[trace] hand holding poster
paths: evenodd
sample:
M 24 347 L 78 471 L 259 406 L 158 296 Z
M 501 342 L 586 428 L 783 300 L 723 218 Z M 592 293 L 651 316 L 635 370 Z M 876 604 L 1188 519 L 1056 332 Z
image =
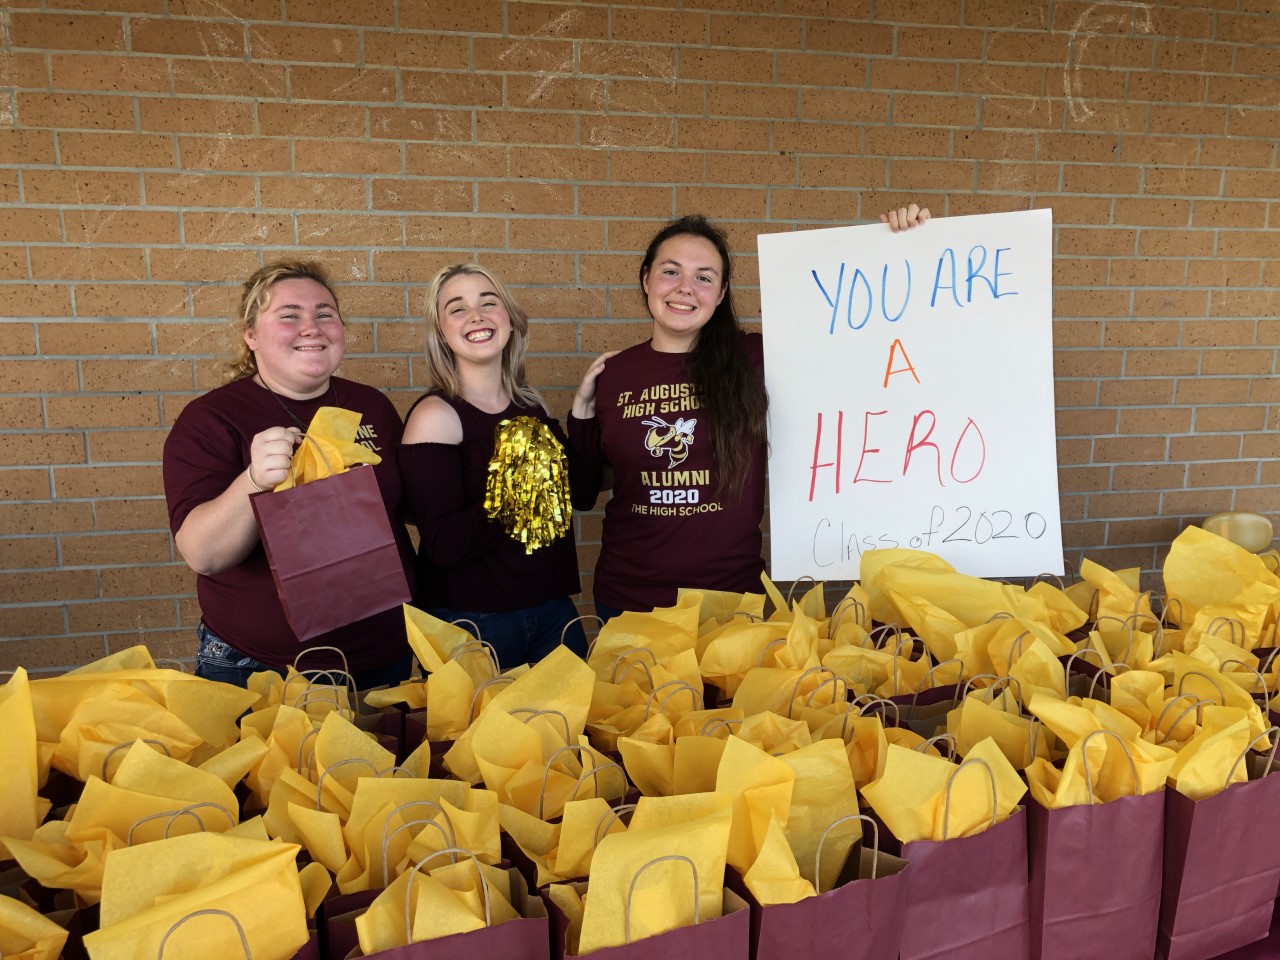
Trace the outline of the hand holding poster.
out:
M 937 553 L 965 573 L 988 578 L 1062 572 L 1053 391 L 1051 315 L 1051 210 L 1035 211 L 935 219 L 916 229 L 895 233 L 882 224 L 758 236 L 766 378 L 770 404 L 771 575 L 776 579 L 857 579 L 863 552 L 901 545 Z

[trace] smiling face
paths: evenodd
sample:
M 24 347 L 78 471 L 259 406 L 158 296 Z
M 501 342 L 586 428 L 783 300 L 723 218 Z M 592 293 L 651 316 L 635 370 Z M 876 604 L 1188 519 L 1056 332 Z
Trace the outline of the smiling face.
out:
M 243 332 L 243 339 L 255 356 L 259 376 L 267 386 L 281 394 L 296 399 L 306 399 L 321 395 L 328 389 L 330 378 L 342 361 L 344 354 L 344 327 L 333 296 L 325 285 L 309 278 L 291 278 L 277 281 L 268 290 L 266 305 L 259 309 L 254 324 Z
M 461 273 L 451 278 L 441 286 L 437 302 L 437 311 L 442 335 L 458 363 L 484 364 L 501 361 L 502 354 L 512 334 L 512 321 L 506 308 L 494 285 L 481 274 Z
M 694 234 L 679 234 L 666 240 L 658 247 L 652 264 L 642 281 L 648 309 L 654 321 L 653 347 L 660 352 L 688 352 L 696 342 L 698 333 L 708 321 L 725 295 L 724 264 L 718 250 L 710 240 Z

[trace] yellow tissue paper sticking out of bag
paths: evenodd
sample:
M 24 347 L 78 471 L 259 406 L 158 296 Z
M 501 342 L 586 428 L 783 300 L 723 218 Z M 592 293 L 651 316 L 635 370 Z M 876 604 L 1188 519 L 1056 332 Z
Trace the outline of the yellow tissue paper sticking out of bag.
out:
M 68 936 L 67 931 L 35 910 L 20 901 L 0 894 L 0 955 L 9 960 L 57 960 L 61 955 L 63 946 Z
M 983 740 L 972 749 L 961 774 L 961 766 L 943 758 L 889 744 L 884 775 L 864 788 L 863 796 L 890 830 L 904 843 L 919 840 L 937 841 L 972 835 L 1012 815 L 1027 787 L 992 740 Z
M 1193 623 L 1200 608 L 1208 606 L 1260 603 L 1274 605 L 1280 601 L 1280 579 L 1260 558 L 1222 537 L 1194 525 L 1183 530 L 1173 542 L 1163 568 L 1163 574 L 1169 610 L 1179 615 L 1181 625 L 1188 626 Z
M 359 464 L 378 465 L 382 458 L 370 449 L 356 441 L 362 414 L 340 408 L 324 406 L 318 409 L 313 417 L 303 440 L 295 450 L 288 476 L 273 489 L 278 492 L 309 482 L 345 472 L 351 467 Z
M 602 838 L 592 862 L 578 954 L 585 955 L 596 949 L 628 943 L 628 926 L 632 942 L 692 923 L 696 914 L 703 920 L 720 917 L 723 907 L 723 877 L 732 814 L 729 806 L 733 798 L 718 793 L 665 798 L 642 798 L 628 830 Z M 694 868 L 684 861 L 659 860 L 673 855 L 691 860 Z
M 29 840 L 49 810 L 49 804 L 38 796 L 39 770 L 35 721 L 26 671 L 20 667 L 0 689 L 0 729 L 6 732 L 0 740 L 0 770 L 4 771 L 0 781 L 0 837 L 12 837 L 22 840 Z M 4 850 L 3 840 L 0 840 L 0 857 Z
M 160 956 L 160 944 L 170 930 L 179 925 L 167 944 L 166 955 L 190 958 L 230 958 L 244 955 L 240 930 L 249 944 L 249 954 L 256 958 L 289 958 L 307 941 L 306 906 L 296 863 L 297 846 L 222 834 L 198 833 L 115 850 L 108 859 L 104 875 L 100 929 L 85 936 L 85 945 L 94 960 L 133 960 Z M 197 910 L 223 910 L 236 920 L 219 915 L 186 919 Z

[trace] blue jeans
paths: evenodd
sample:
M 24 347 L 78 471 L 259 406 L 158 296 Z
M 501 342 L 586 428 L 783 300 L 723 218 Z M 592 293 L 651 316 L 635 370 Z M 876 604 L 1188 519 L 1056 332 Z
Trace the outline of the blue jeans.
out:
M 513 611 L 495 612 L 481 612 L 437 608 L 428 611 L 433 617 L 450 622 L 469 620 L 476 625 L 460 621 L 458 626 L 492 646 L 498 658 L 500 669 L 504 671 L 520 664 L 538 662 L 560 645 L 562 632 L 564 636 L 563 644 L 585 659 L 586 653 L 586 639 L 581 622 L 572 622 L 580 615 L 572 602 L 566 596 L 536 606 Z
M 272 671 L 284 677 L 284 670 L 252 658 L 237 650 L 215 635 L 202 621 L 197 628 L 198 645 L 195 674 L 201 678 L 247 687 L 248 678 L 255 672 Z M 402 658 L 388 665 L 352 673 L 358 691 L 383 686 L 395 685 L 408 678 L 412 670 L 413 658 L 409 651 Z
M 618 608 L 607 605 L 597 600 L 594 605 L 597 616 L 605 623 L 625 612 Z

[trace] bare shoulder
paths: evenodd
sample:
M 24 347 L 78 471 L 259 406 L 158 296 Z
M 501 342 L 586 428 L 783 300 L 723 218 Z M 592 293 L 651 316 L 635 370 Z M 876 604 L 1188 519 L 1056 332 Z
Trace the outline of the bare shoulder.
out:
M 406 423 L 402 443 L 407 444 L 434 442 L 455 445 L 461 443 L 463 434 L 461 422 L 456 411 L 441 396 L 430 396 L 418 403 L 412 411 Z

